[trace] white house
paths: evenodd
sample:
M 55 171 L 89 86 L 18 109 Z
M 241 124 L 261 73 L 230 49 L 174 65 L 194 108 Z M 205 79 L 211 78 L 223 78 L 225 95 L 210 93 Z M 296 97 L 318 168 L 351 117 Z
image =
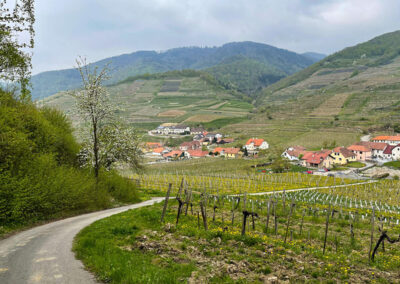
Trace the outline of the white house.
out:
M 249 152 L 254 152 L 258 150 L 264 150 L 269 148 L 269 144 L 263 139 L 251 138 L 246 143 L 244 147 Z

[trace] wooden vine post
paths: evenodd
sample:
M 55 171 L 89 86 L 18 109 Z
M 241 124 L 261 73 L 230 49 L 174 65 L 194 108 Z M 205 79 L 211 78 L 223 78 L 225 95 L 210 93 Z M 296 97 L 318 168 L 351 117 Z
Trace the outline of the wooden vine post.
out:
M 329 208 L 328 208 L 326 221 L 325 234 L 324 239 L 323 254 L 325 254 L 326 245 L 328 232 L 329 220 L 330 213 L 331 209 L 331 204 L 329 204 Z
M 370 243 L 369 256 L 369 260 L 371 260 L 371 256 L 373 244 L 374 225 L 375 213 L 375 209 L 373 206 L 372 210 L 371 223 L 371 230 Z
M 164 204 L 163 210 L 161 218 L 161 223 L 165 222 L 164 221 L 164 219 L 167 208 L 169 198 L 172 186 L 172 185 L 170 182 L 168 189 L 165 199 Z
M 295 205 L 295 203 L 291 203 L 290 210 L 287 221 L 286 231 L 284 239 L 284 244 L 286 244 L 287 237 L 290 224 L 291 217 L 293 212 L 293 209 Z

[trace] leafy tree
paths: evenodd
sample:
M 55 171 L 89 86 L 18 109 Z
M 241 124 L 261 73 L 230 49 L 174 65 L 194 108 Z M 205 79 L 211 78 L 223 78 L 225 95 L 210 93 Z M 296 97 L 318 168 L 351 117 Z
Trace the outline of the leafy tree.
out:
M 77 61 L 78 68 L 82 80 L 83 88 L 80 90 L 69 92 L 76 100 L 77 108 L 83 119 L 87 122 L 86 137 L 79 155 L 81 163 L 86 166 L 93 167 L 96 179 L 99 175 L 100 169 L 104 168 L 109 171 L 116 162 L 123 162 L 128 163 L 134 169 L 140 169 L 140 160 L 141 154 L 138 144 L 139 139 L 134 131 L 116 122 L 114 117 L 115 109 L 110 103 L 108 92 L 103 86 L 103 82 L 108 79 L 107 70 L 107 66 L 99 71 L 96 67 L 93 71 L 89 66 L 84 58 L 79 58 Z
M 20 84 L 22 98 L 29 98 L 29 94 L 28 85 L 30 76 L 31 62 L 31 54 L 26 51 L 34 47 L 34 30 L 33 25 L 35 21 L 34 12 L 34 0 L 16 0 L 14 8 L 11 10 L 5 1 L 0 2 L 0 80 L 11 81 L 18 81 Z M 24 42 L 19 40 L 25 33 L 29 33 L 29 42 Z

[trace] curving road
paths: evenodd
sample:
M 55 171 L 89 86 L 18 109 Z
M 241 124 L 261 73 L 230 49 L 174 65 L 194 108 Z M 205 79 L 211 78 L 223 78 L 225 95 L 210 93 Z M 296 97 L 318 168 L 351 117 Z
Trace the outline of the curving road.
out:
M 74 237 L 81 230 L 95 221 L 127 210 L 151 205 L 157 202 L 161 202 L 164 198 L 160 197 L 137 204 L 86 214 L 58 221 L 41 226 L 22 232 L 0 241 L 0 284 L 45 283 L 63 283 L 78 284 L 97 283 L 93 275 L 85 270 L 83 265 L 80 261 L 76 260 L 74 254 L 71 250 Z M 319 189 L 315 187 L 286 190 L 287 192 Z M 272 194 L 275 192 L 263 192 L 259 193 L 250 193 L 247 195 L 259 195 Z M 353 184 L 353 185 L 370 183 L 376 181 L 370 181 Z M 338 185 L 332 187 L 342 187 L 347 185 Z M 284 191 L 277 191 L 274 193 L 279 193 Z
M 97 220 L 131 209 L 147 206 L 163 200 L 165 198 L 154 198 L 154 199 L 137 204 L 86 214 L 58 221 L 41 226 L 22 232 L 0 241 L 0 284 L 45 283 L 66 283 L 77 284 L 96 283 L 96 279 L 89 272 L 85 271 L 82 263 L 76 260 L 74 254 L 71 250 L 74 237 L 80 230 Z

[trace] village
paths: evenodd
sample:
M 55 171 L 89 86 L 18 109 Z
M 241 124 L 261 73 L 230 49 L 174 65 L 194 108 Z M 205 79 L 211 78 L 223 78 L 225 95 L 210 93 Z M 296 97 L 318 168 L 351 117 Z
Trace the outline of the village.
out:
M 192 137 L 192 141 L 186 141 L 175 147 L 169 147 L 160 142 L 147 142 L 143 143 L 141 148 L 146 157 L 156 159 L 157 162 L 163 162 L 212 157 L 220 157 L 230 159 L 234 159 L 245 158 L 249 159 L 258 157 L 260 151 L 268 150 L 270 146 L 267 141 L 261 138 L 248 138 L 245 144 L 238 146 L 235 139 L 218 132 L 210 132 L 200 127 L 191 127 L 174 123 L 164 123 L 148 133 L 154 135 L 161 135 L 158 137 Z M 304 147 L 300 146 L 292 146 L 287 148 L 281 155 L 281 157 L 296 165 L 306 168 L 314 169 L 320 172 L 327 172 L 334 169 L 339 169 L 347 166 L 362 167 L 373 164 L 381 165 L 388 162 L 400 160 L 400 134 L 392 136 L 378 136 L 373 138 L 368 141 L 360 141 L 348 146 L 333 147 L 333 149 L 322 149 L 315 151 L 308 150 Z
M 336 147 L 333 149 L 322 149 L 318 151 L 309 151 L 301 146 L 295 146 L 287 148 L 282 154 L 282 156 L 290 161 L 296 162 L 303 167 L 314 168 L 327 171 L 333 168 L 347 165 L 358 162 L 360 166 L 369 163 L 381 165 L 390 162 L 400 160 L 400 134 L 393 136 L 378 136 L 368 141 L 361 141 L 346 147 Z
M 202 128 L 192 128 L 188 126 L 170 123 L 166 123 L 161 125 L 150 133 L 154 135 L 161 135 L 167 137 L 176 137 L 176 135 L 185 136 L 192 136 L 194 140 L 184 142 L 176 147 L 169 147 L 164 145 L 160 142 L 145 142 L 141 148 L 146 157 L 151 158 L 159 158 L 158 162 L 167 161 L 173 161 L 196 158 L 215 157 L 222 157 L 232 159 L 247 157 L 257 157 L 260 150 L 266 150 L 269 148 L 269 144 L 263 139 L 255 138 L 251 138 L 241 147 L 225 147 L 235 142 L 235 138 L 226 137 L 221 133 L 209 132 Z

